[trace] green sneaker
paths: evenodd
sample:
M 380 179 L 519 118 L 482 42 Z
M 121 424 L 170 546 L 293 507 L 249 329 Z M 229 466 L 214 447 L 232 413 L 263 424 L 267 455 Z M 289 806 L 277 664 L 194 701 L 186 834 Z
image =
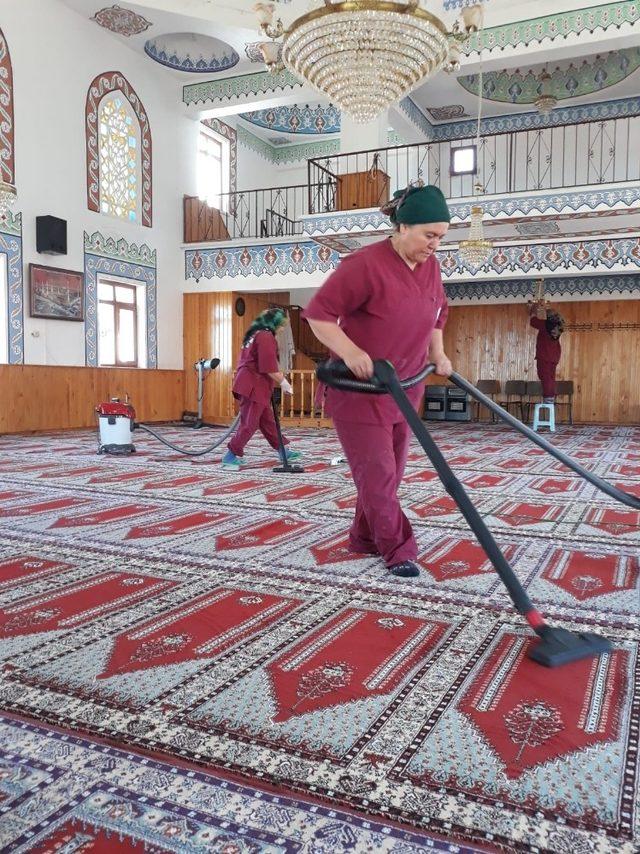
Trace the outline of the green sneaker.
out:
M 237 457 L 229 450 L 227 450 L 222 459 L 221 463 L 223 469 L 230 470 L 234 470 L 239 471 L 244 461 L 243 458 Z
M 302 453 L 298 451 L 292 450 L 285 448 L 286 460 L 289 461 L 293 461 L 298 460 L 302 458 Z M 281 452 L 279 452 L 280 459 L 284 463 Z

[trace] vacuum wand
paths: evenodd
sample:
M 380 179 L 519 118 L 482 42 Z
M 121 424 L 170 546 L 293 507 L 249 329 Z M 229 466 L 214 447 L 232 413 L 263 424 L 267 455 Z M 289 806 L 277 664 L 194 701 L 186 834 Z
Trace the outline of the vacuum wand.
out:
M 319 379 L 336 388 L 366 392 L 370 389 L 383 389 L 391 395 L 429 458 L 447 491 L 452 497 L 505 586 L 516 609 L 541 639 L 528 650 L 529 657 L 546 666 L 553 667 L 581 659 L 610 652 L 613 646 L 607 639 L 591 633 L 573 633 L 563 629 L 549 626 L 542 615 L 534 606 L 459 480 L 455 476 L 442 454 L 406 395 L 404 389 L 419 382 L 416 377 L 400 382 L 392 364 L 384 360 L 374 360 L 374 376 L 370 382 L 358 381 L 353 376 L 345 377 L 344 363 L 326 363 L 318 371 Z M 422 376 L 434 371 L 435 367 L 431 364 L 422 372 Z
M 278 439 L 280 457 L 282 461 L 282 465 L 274 467 L 273 471 L 279 473 L 289 473 L 298 474 L 304 472 L 304 468 L 296 464 L 292 464 L 288 459 L 283 439 L 279 417 L 277 409 L 276 396 L 276 391 L 271 396 L 271 401 Z

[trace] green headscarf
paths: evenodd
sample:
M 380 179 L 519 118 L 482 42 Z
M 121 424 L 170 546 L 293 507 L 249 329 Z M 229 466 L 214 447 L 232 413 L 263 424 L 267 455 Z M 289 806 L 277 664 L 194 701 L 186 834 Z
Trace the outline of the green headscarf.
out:
M 262 311 L 252 323 L 246 332 L 243 339 L 242 345 L 244 348 L 257 332 L 264 330 L 270 331 L 274 336 L 277 329 L 286 321 L 286 314 L 284 309 L 276 307 Z
M 406 188 L 395 192 L 392 200 L 382 207 L 381 211 L 390 217 L 391 221 L 396 224 L 417 225 L 438 222 L 450 222 L 451 216 L 445 197 L 439 188 L 433 185 L 417 186 L 411 184 Z

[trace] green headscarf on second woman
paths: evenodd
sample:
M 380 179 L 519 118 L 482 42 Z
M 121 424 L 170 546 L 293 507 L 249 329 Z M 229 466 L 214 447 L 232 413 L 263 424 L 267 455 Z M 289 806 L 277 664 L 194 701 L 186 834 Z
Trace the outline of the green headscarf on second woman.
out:
M 245 347 L 258 331 L 267 330 L 275 335 L 277 329 L 285 323 L 286 319 L 286 314 L 283 308 L 276 307 L 262 311 L 248 328 L 243 338 L 242 347 Z

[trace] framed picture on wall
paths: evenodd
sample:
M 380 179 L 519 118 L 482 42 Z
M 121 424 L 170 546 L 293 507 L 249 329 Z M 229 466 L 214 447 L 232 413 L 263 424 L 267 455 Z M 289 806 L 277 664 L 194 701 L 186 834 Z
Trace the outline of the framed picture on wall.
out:
M 30 317 L 77 321 L 84 321 L 84 274 L 80 272 L 29 264 Z

